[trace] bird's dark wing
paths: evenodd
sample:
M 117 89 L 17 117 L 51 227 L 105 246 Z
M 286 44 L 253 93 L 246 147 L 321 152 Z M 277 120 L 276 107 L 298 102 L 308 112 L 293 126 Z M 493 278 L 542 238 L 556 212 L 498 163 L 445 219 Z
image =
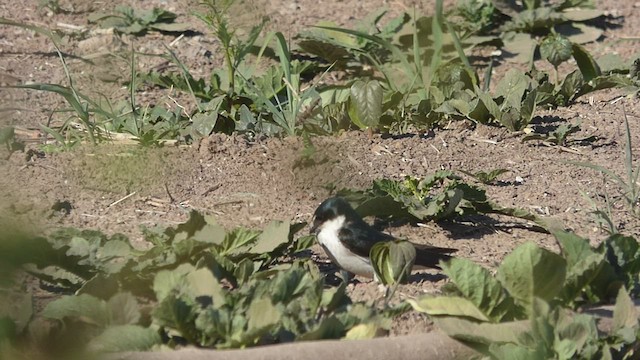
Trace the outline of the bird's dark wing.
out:
M 368 258 L 372 246 L 378 242 L 386 241 L 390 241 L 394 239 L 392 236 L 378 231 L 372 228 L 367 224 L 359 224 L 355 226 L 343 226 L 339 233 L 340 240 L 342 241 L 343 245 L 353 253 L 360 256 Z
M 422 244 L 413 244 L 416 249 L 416 256 L 415 265 L 420 266 L 438 269 L 441 269 L 438 265 L 441 260 L 448 260 L 453 257 L 449 254 L 459 251 L 456 249 L 450 248 L 436 247 L 428 245 Z

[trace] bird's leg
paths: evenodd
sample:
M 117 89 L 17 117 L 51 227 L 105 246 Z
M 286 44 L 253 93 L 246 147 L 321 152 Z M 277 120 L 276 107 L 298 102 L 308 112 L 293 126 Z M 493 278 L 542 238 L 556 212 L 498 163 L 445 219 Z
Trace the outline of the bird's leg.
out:
M 354 275 L 349 272 L 345 270 L 340 270 L 340 276 L 344 282 L 348 284 L 354 277 Z

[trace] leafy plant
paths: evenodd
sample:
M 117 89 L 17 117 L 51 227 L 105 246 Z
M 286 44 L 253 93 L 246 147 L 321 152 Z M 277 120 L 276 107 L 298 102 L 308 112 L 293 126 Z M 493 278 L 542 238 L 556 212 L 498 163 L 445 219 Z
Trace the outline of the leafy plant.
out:
M 495 169 L 488 172 L 482 171 L 474 172 L 474 173 L 461 170 L 459 171 L 474 178 L 480 182 L 484 184 L 491 184 L 495 182 L 499 176 L 510 171 L 506 169 L 498 168 L 500 169 Z
M 602 35 L 602 31 L 584 22 L 603 16 L 603 11 L 594 9 L 594 4 L 592 0 L 568 0 L 552 3 L 541 1 L 526 1 L 519 5 L 514 1 L 493 1 L 494 6 L 501 14 L 509 19 L 500 27 L 503 49 L 516 56 L 518 62 L 532 63 L 535 50 L 540 46 L 541 53 L 548 51 L 548 45 L 554 44 L 559 45 L 558 40 L 565 39 L 574 44 L 581 44 L 597 40 Z M 535 37 L 552 34 L 541 45 Z M 561 34 L 561 38 L 553 34 Z
M 463 182 L 461 178 L 451 172 L 442 170 L 423 178 L 419 178 L 408 176 L 402 181 L 383 179 L 375 181 L 370 189 L 359 191 L 343 189 L 338 194 L 353 203 L 357 212 L 363 216 L 373 216 L 403 218 L 412 218 L 422 221 L 450 219 L 454 217 L 481 213 L 485 214 L 494 213 L 519 217 L 534 221 L 539 221 L 535 216 L 525 211 L 517 209 L 503 208 L 493 203 L 487 199 L 485 191 L 475 186 Z
M 115 7 L 115 14 L 95 13 L 88 16 L 89 23 L 95 23 L 104 28 L 113 28 L 118 32 L 127 34 L 140 35 L 152 30 L 167 32 L 185 32 L 191 29 L 187 23 L 174 23 L 177 15 L 169 11 L 159 8 L 154 8 L 150 10 L 146 10 L 134 9 L 129 6 L 122 5 Z
M 294 239 L 294 234 L 305 226 L 274 221 L 261 232 L 239 228 L 227 232 L 210 219 L 193 211 L 188 221 L 175 227 L 144 230 L 145 240 L 154 245 L 147 250 L 134 250 L 122 234 L 109 237 L 98 231 L 64 229 L 53 233 L 47 238 L 32 238 L 18 243 L 3 243 L 2 260 L 12 264 L 23 264 L 27 271 L 49 285 L 54 285 L 74 295 L 64 296 L 49 303 L 40 315 L 64 326 L 46 336 L 55 337 L 57 346 L 49 350 L 65 354 L 83 344 L 80 350 L 106 352 L 150 349 L 161 344 L 172 346 L 191 344 L 204 347 L 233 348 L 280 342 L 349 337 L 349 330 L 358 325 L 379 329 L 389 328 L 388 315 L 362 303 L 353 303 L 345 293 L 346 284 L 333 288 L 324 288 L 324 277 L 312 261 L 298 258 L 294 254 L 311 246 L 314 240 L 313 235 Z M 11 337 L 26 336 L 26 326 Z M 7 246 L 19 246 L 21 251 Z
M 198 15 L 202 21 L 212 28 L 216 37 L 220 42 L 224 51 L 226 70 L 226 79 L 228 85 L 222 85 L 222 89 L 227 88 L 227 94 L 230 95 L 237 93 L 236 85 L 237 72 L 247 56 L 252 50 L 267 21 L 267 17 L 263 18 L 261 23 L 252 27 L 246 39 L 241 39 L 236 34 L 236 30 L 231 28 L 228 18 L 228 10 L 235 0 L 208 0 L 203 3 L 208 7 L 209 11 L 206 15 Z
M 370 249 L 370 258 L 377 279 L 384 285 L 392 285 L 401 283 L 405 281 L 411 273 L 416 256 L 416 252 L 415 248 L 410 242 L 399 240 L 396 241 L 384 242 L 377 243 Z
M 455 259 L 441 265 L 452 282 L 445 296 L 426 296 L 409 301 L 416 310 L 432 315 L 437 325 L 450 335 L 467 343 L 482 353 L 499 359 L 510 358 L 516 354 L 527 357 L 556 358 L 590 358 L 616 355 L 624 358 L 634 353 L 634 344 L 639 340 L 637 314 L 628 294 L 638 294 L 638 273 L 636 268 L 640 263 L 640 254 L 636 240 L 618 235 L 612 236 L 596 249 L 589 247 L 589 241 L 572 233 L 554 230 L 554 234 L 562 250 L 562 255 L 557 255 L 530 242 L 520 246 L 505 258 L 494 278 L 489 271 L 467 260 Z M 580 305 L 595 303 L 612 298 L 617 296 L 613 330 L 602 335 L 596 329 L 596 316 L 589 314 L 578 314 L 573 311 Z
M 566 146 L 570 143 L 591 142 L 597 139 L 595 136 L 591 136 L 583 138 L 570 138 L 570 135 L 574 134 L 580 131 L 580 124 L 562 124 L 547 134 L 534 133 L 526 135 L 522 138 L 522 141 L 541 140 L 545 143 L 553 145 Z

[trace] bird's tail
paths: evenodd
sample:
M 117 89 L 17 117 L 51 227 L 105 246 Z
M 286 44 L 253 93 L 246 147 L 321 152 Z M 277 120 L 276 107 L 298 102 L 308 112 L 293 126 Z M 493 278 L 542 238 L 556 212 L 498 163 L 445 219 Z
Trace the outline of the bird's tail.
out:
M 440 269 L 438 264 L 442 260 L 446 261 L 452 258 L 451 254 L 459 250 L 451 248 L 436 247 L 428 245 L 418 244 L 413 244 L 416 249 L 416 253 L 415 266 L 419 266 L 431 268 Z

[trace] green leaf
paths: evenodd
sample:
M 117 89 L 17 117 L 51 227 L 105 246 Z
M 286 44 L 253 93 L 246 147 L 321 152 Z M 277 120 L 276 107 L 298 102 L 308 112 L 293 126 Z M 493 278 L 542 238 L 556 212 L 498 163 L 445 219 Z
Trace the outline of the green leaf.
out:
M 350 91 L 349 114 L 353 123 L 362 129 L 371 128 L 376 129 L 382 114 L 383 92 L 378 80 L 366 80 L 368 81 L 357 80 L 351 87 Z
M 501 169 L 496 169 L 489 171 L 491 172 L 479 171 L 474 173 L 468 172 L 464 170 L 459 170 L 463 173 L 472 177 L 485 184 L 489 184 L 493 182 L 501 175 L 510 171 L 510 170 L 499 168 Z
M 473 342 L 482 344 L 499 343 L 518 343 L 518 339 L 525 333 L 530 331 L 530 323 L 528 320 L 509 322 L 505 322 L 496 324 L 488 323 L 479 323 L 475 320 L 468 320 L 460 318 L 450 317 L 434 317 L 433 319 L 436 326 L 450 336 L 460 340 Z
M 548 61 L 556 68 L 562 63 L 570 59 L 572 52 L 572 43 L 564 36 L 557 34 L 550 34 L 542 40 L 539 50 L 542 58 Z
M 585 82 L 588 82 L 602 74 L 598 64 L 587 50 L 583 46 L 576 44 L 572 44 L 572 53 L 575 60 L 579 68 Z
M 176 289 L 178 289 L 184 285 L 184 279 L 186 275 L 196 270 L 192 264 L 182 264 L 175 269 L 171 270 L 160 270 L 155 276 L 153 284 L 153 289 L 156 295 L 156 300 L 161 301 Z
M 489 347 L 489 351 L 493 359 L 525 360 L 538 359 L 545 359 L 545 354 L 538 348 L 532 349 L 528 347 L 511 343 L 499 343 L 491 343 Z
M 289 240 L 290 224 L 288 221 L 282 222 L 278 221 L 274 221 L 267 226 L 259 236 L 256 243 L 248 252 L 255 254 L 271 253 L 280 246 L 287 243 Z
M 576 265 L 582 259 L 596 253 L 590 245 L 588 240 L 579 236 L 572 232 L 561 230 L 552 230 L 552 234 L 556 239 L 560 245 L 562 250 L 562 253 L 567 262 L 567 266 L 570 268 Z
M 411 272 L 416 256 L 416 251 L 414 246 L 408 241 L 394 240 L 396 241 L 382 242 L 377 243 L 370 249 L 370 259 L 376 275 L 381 282 L 386 285 L 401 283 L 407 279 Z
M 226 304 L 225 291 L 209 269 L 205 268 L 201 268 L 194 271 L 189 272 L 184 279 L 187 287 L 186 292 L 194 298 L 205 296 L 211 298 L 215 307 L 219 307 Z
M 262 332 L 276 325 L 280 322 L 282 317 L 278 308 L 274 306 L 270 298 L 262 298 L 258 299 L 253 299 L 250 304 L 246 314 L 248 321 L 248 331 L 253 332 Z
M 88 345 L 89 350 L 99 352 L 114 352 L 137 351 L 144 351 L 149 350 L 153 346 L 161 343 L 161 338 L 157 331 L 150 328 L 146 328 L 136 325 L 121 325 L 108 327 L 105 331 L 90 341 Z
M 497 277 L 515 300 L 530 311 L 534 298 L 538 298 L 549 301 L 559 293 L 563 286 L 566 274 L 566 262 L 562 257 L 538 246 L 532 242 L 527 242 L 517 248 L 504 259 L 497 273 Z
M 442 265 L 443 271 L 452 281 L 463 296 L 470 301 L 492 322 L 499 322 L 505 319 L 509 319 L 514 309 L 514 305 L 512 300 L 508 295 L 500 283 L 493 277 L 489 271 L 474 263 L 469 260 L 457 258 L 454 258 Z
M 76 296 L 64 296 L 48 304 L 42 312 L 42 316 L 52 319 L 63 320 L 66 318 L 71 318 L 102 327 L 107 326 L 110 322 L 110 314 L 105 301 L 86 294 Z
M 141 316 L 136 298 L 130 293 L 118 293 L 112 297 L 106 302 L 111 315 L 111 319 L 110 323 L 114 325 L 120 325 L 135 324 L 139 321 Z
M 346 340 L 353 340 L 368 339 L 375 338 L 379 333 L 381 329 L 379 325 L 373 322 L 361 324 L 355 326 L 348 330 L 344 338 Z
M 613 332 L 627 328 L 638 330 L 638 314 L 634 303 L 624 287 L 621 287 L 618 293 L 613 314 Z
M 574 8 L 563 9 L 562 14 L 565 19 L 574 22 L 581 22 L 594 19 L 604 15 L 603 11 L 598 9 Z
M 424 296 L 416 300 L 410 299 L 407 300 L 416 311 L 422 312 L 432 316 L 450 316 L 470 318 L 485 322 L 489 321 L 489 318 L 471 301 L 461 297 L 439 296 Z
M 515 69 L 510 69 L 505 75 L 503 79 L 498 84 L 495 93 L 497 97 L 501 96 L 505 99 L 500 109 L 503 110 L 508 106 L 514 109 L 518 110 L 520 109 L 525 91 L 529 88 L 531 80 L 522 71 Z M 490 112 L 489 106 L 485 103 Z
M 150 23 L 149 28 L 164 32 L 186 32 L 191 30 L 192 28 L 189 24 L 183 23 L 154 23 L 156 24 L 151 24 Z

